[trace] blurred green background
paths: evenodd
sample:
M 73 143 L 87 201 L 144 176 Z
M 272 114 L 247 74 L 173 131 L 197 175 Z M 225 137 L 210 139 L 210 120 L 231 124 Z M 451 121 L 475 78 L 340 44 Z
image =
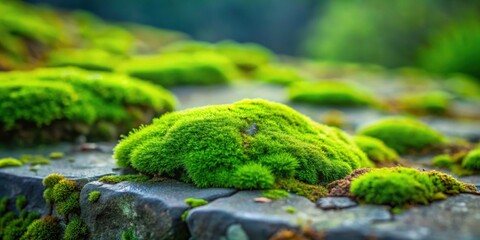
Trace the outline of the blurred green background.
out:
M 194 40 L 213 41 L 231 39 L 241 42 L 254 42 L 262 44 L 277 53 L 340 62 L 372 63 L 392 68 L 407 66 L 420 67 L 436 73 L 450 73 L 461 72 L 480 78 L 480 0 L 398 0 L 394 1 L 380 0 L 264 0 L 260 1 L 248 0 L 144 0 L 140 1 L 128 0 L 29 0 L 28 3 L 45 4 L 64 9 L 85 9 L 107 20 L 122 22 L 136 22 L 188 33 Z

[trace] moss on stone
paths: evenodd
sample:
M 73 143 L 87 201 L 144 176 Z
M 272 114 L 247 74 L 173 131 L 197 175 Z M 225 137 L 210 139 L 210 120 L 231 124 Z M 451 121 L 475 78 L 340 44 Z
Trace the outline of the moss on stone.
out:
M 323 105 L 346 106 L 360 106 L 375 105 L 376 101 L 373 96 L 369 93 L 345 82 L 331 81 L 324 81 L 320 82 L 316 82 L 312 83 L 302 82 L 290 85 L 289 90 L 289 100 L 296 102 L 302 102 Z
M 417 114 L 433 114 L 440 115 L 445 114 L 450 110 L 452 96 L 446 92 L 438 91 L 430 91 L 432 92 L 414 93 L 402 96 L 399 100 L 400 108 L 405 111 Z
M 297 212 L 297 209 L 292 206 L 285 206 L 284 209 L 287 213 L 293 214 Z
M 92 203 L 94 203 L 98 201 L 98 200 L 101 196 L 101 192 L 99 191 L 93 191 L 91 192 L 90 192 L 88 196 L 88 200 Z
M 254 78 L 259 81 L 273 84 L 286 85 L 292 84 L 292 83 L 305 81 L 305 79 L 298 70 L 294 68 L 289 66 L 277 65 L 266 65 L 259 68 L 255 73 Z
M 21 238 L 21 240 L 44 240 L 61 239 L 63 229 L 58 218 L 51 216 L 45 216 L 40 219 L 34 221 L 29 225 L 25 234 Z
M 421 172 L 415 169 L 411 168 L 395 167 L 397 168 L 388 168 L 374 169 L 354 179 L 351 184 L 350 191 L 354 197 L 366 203 L 379 204 L 384 204 L 394 206 L 402 206 L 410 204 L 428 204 L 436 199 L 439 193 L 452 195 L 462 193 L 473 192 L 477 191 L 474 185 L 460 182 L 448 175 L 437 171 Z
M 320 185 L 314 185 L 305 183 L 297 180 L 293 178 L 288 178 L 290 179 L 278 179 L 273 187 L 273 188 L 278 189 L 284 189 L 288 191 L 307 198 L 312 201 L 315 201 L 322 197 L 326 196 L 328 192 L 326 188 Z
M 432 163 L 433 166 L 441 168 L 450 169 L 454 163 L 452 158 L 450 155 L 446 154 L 440 154 L 442 155 L 438 155 L 433 158 Z
M 66 240 L 84 240 L 88 239 L 88 229 L 85 223 L 78 217 L 77 217 L 73 219 L 66 225 L 64 232 L 63 239 Z
M 273 199 L 275 200 L 289 197 L 289 193 L 287 191 L 280 189 L 269 189 L 271 190 L 266 190 L 262 192 L 262 196 L 268 198 Z
M 130 230 L 124 231 L 122 233 L 122 240 L 138 240 L 138 239 L 135 235 L 135 233 L 133 229 L 128 229 Z
M 469 170 L 480 171 L 480 147 L 469 152 L 465 157 L 462 162 L 462 167 Z
M 431 128 L 427 125 L 415 119 L 402 117 L 388 117 L 390 118 L 385 118 L 371 124 L 359 130 L 359 135 L 364 135 L 376 138 L 381 140 L 388 146 L 400 153 L 405 153 L 414 150 L 421 150 L 427 147 L 444 143 L 446 138 L 440 133 Z
M 133 131 L 115 147 L 114 157 L 120 166 L 133 168 L 144 174 L 169 176 L 184 181 L 192 182 L 199 187 L 233 187 L 242 189 L 271 188 L 277 179 L 292 178 L 311 184 L 326 183 L 346 176 L 354 169 L 372 165 L 361 150 L 355 145 L 348 135 L 337 129 L 321 125 L 283 105 L 262 100 L 244 100 L 233 104 L 204 107 L 168 114 L 161 118 L 155 119 L 153 124 Z
M 62 152 L 52 152 L 49 154 L 49 158 L 52 159 L 60 159 L 64 158 L 64 153 Z
M 8 222 L 8 223 L 3 230 L 1 236 L 2 234 L 1 239 L 6 240 L 16 240 L 20 239 L 24 235 L 27 230 L 29 225 L 34 221 L 39 218 L 39 214 L 35 212 L 31 213 L 25 212 L 27 211 L 23 211 L 21 212 L 26 214 L 21 215 L 20 218 L 17 218 Z
M 0 216 L 2 216 L 7 210 L 9 199 L 9 197 L 7 196 L 5 196 L 0 199 Z
M 395 150 L 385 145 L 385 143 L 378 139 L 372 137 L 366 136 L 355 136 L 354 139 L 355 144 L 363 151 L 370 160 L 376 163 L 389 162 L 398 160 L 398 155 Z
M 203 199 L 187 198 L 186 200 L 185 198 L 185 203 L 191 207 L 194 208 L 208 204 L 208 201 L 207 201 Z
M 190 210 L 187 210 L 183 212 L 181 216 L 181 220 L 184 222 L 186 222 L 188 215 L 190 212 Z
M 24 209 L 27 205 L 28 203 L 27 199 L 25 195 L 18 195 L 15 201 L 15 205 L 18 211 L 20 211 Z
M 98 181 L 109 184 L 116 184 L 124 181 L 133 182 L 146 182 L 150 180 L 151 179 L 149 176 L 133 174 L 129 174 L 131 175 L 110 175 L 101 177 Z
M 8 157 L 9 158 L 4 158 L 0 159 L 0 168 L 11 167 L 15 167 L 22 166 L 23 164 L 22 162 L 14 158 Z
M 79 213 L 80 209 L 79 199 L 80 195 L 80 189 L 78 185 L 75 181 L 65 178 L 61 175 L 57 173 L 54 173 L 49 175 L 43 179 L 43 184 L 46 188 L 44 192 L 44 197 L 47 203 L 51 206 L 55 206 L 57 213 L 67 216 L 73 214 Z
M 69 66 L 76 67 L 88 70 L 97 71 L 105 71 L 110 72 L 114 70 L 118 64 L 122 61 L 124 57 L 116 54 L 113 54 L 107 51 L 99 49 L 64 49 L 60 50 L 54 51 L 49 54 L 48 66 L 55 67 L 62 67 Z
M 64 179 L 63 175 L 56 173 L 52 173 L 47 176 L 42 180 L 42 184 L 47 188 L 52 188 L 59 182 Z

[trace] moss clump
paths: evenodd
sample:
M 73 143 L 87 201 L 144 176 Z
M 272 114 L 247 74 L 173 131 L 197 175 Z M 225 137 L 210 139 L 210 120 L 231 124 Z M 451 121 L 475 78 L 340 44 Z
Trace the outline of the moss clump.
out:
M 181 53 L 171 53 L 158 56 L 140 57 L 133 59 L 122 66 L 119 71 L 125 72 L 131 76 L 150 81 L 151 82 L 163 86 L 186 85 L 201 85 L 222 84 L 230 82 L 231 76 L 235 74 L 235 68 L 228 59 L 215 53 L 204 52 L 202 53 L 187 54 Z
M 469 152 L 465 157 L 462 162 L 462 167 L 469 170 L 480 171 L 480 147 Z
M 134 131 L 116 146 L 114 156 L 121 167 L 132 167 L 145 174 L 170 176 L 183 181 L 191 182 L 200 187 L 233 187 L 241 189 L 271 188 L 276 180 L 293 178 L 311 184 L 326 183 L 347 175 L 354 169 L 372 165 L 361 150 L 353 142 L 349 136 L 337 129 L 318 124 L 284 105 L 261 100 L 245 100 L 233 104 L 204 107 L 168 114 L 161 118 L 154 120 L 153 124 Z
M 93 203 L 97 202 L 98 200 L 101 196 L 101 192 L 99 191 L 94 191 L 90 192 L 88 196 L 88 200 Z
M 36 212 L 30 213 L 29 213 L 25 210 L 21 212 L 20 216 L 17 217 L 9 220 L 4 227 L 4 229 L 0 231 L 0 238 L 6 240 L 16 240 L 20 239 L 24 235 L 27 230 L 28 226 L 34 221 L 39 218 L 39 216 Z
M 21 195 L 17 196 L 17 197 L 15 201 L 15 205 L 18 211 L 20 211 L 26 207 L 28 203 L 27 198 L 26 199 L 25 195 Z
M 23 164 L 22 162 L 14 158 L 10 158 L 10 157 L 8 158 L 4 158 L 0 159 L 0 168 L 11 167 L 15 167 L 22 166 Z
M 122 232 L 122 240 L 136 240 L 139 238 L 135 237 L 135 234 L 133 230 L 134 229 L 129 229 L 129 230 Z
M 323 105 L 346 106 L 357 106 L 376 105 L 375 100 L 371 94 L 347 83 L 332 81 L 324 81 L 320 82 L 311 83 L 303 82 L 290 85 L 289 90 L 289 100 L 297 102 L 303 102 Z
M 367 203 L 380 204 L 385 204 L 393 206 L 402 206 L 410 204 L 427 204 L 436 199 L 439 194 L 456 194 L 476 191 L 475 186 L 470 184 L 462 183 L 448 175 L 437 171 L 423 172 L 410 168 L 396 167 L 398 168 L 390 168 L 374 169 L 354 179 L 351 184 L 350 191 L 354 197 Z
M 446 92 L 438 91 L 431 91 L 433 92 L 418 93 L 406 95 L 402 96 L 399 100 L 400 108 L 405 111 L 413 113 L 422 115 L 427 114 L 433 114 L 440 115 L 445 114 L 449 111 L 451 103 L 452 96 Z
M 6 212 L 8 205 L 9 198 L 6 196 L 5 196 L 0 199 L 0 215 L 2 215 Z
M 49 154 L 49 158 L 52 159 L 60 159 L 64 158 L 64 153 L 62 152 L 53 152 Z
M 88 239 L 88 229 L 85 223 L 78 217 L 77 217 L 73 219 L 66 225 L 63 238 L 65 240 L 81 240 Z
M 104 50 L 98 49 L 65 49 L 63 50 L 58 50 L 50 53 L 48 63 L 49 66 L 56 67 L 61 67 L 70 66 L 82 68 L 87 70 L 100 71 L 113 71 L 120 62 L 123 57 L 109 52 Z
M 315 201 L 322 197 L 326 196 L 328 192 L 328 190 L 324 187 L 319 185 L 315 185 L 307 184 L 305 183 L 292 178 L 288 179 L 277 179 L 277 180 L 273 188 L 278 189 L 284 189 L 288 191 L 307 198 L 312 201 Z
M 96 125 L 105 122 L 111 123 L 121 132 L 125 132 L 133 127 L 149 122 L 153 117 L 172 110 L 175 101 L 173 96 L 166 90 L 160 87 L 122 75 L 90 72 L 72 68 L 61 68 L 57 69 L 40 69 L 28 72 L 13 72 L 1 74 L 0 93 L 0 114 L 5 128 L 0 129 L 2 136 L 0 140 L 6 141 L 10 137 L 15 139 L 20 131 L 23 138 L 17 140 L 23 142 L 27 139 L 33 143 L 47 141 L 70 140 L 80 134 L 95 138 Z
M 152 178 L 149 177 L 144 175 L 140 175 L 133 174 L 129 175 L 113 175 L 105 176 L 101 177 L 98 181 L 109 184 L 116 184 L 124 181 L 133 182 L 146 182 Z
M 398 159 L 398 155 L 396 151 L 385 145 L 385 143 L 378 139 L 372 137 L 366 136 L 355 136 L 354 139 L 355 144 L 365 153 L 370 160 L 376 163 L 389 162 L 395 161 Z
M 191 207 L 194 208 L 208 204 L 208 201 L 207 201 L 203 199 L 187 198 L 186 200 L 185 198 L 185 203 Z
M 187 210 L 183 212 L 181 216 L 181 220 L 184 222 L 186 222 L 188 215 L 190 211 L 191 210 Z
M 64 179 L 63 175 L 57 173 L 53 173 L 49 175 L 42 180 L 42 184 L 47 188 L 52 188 L 59 182 Z
M 443 155 L 438 155 L 434 157 L 432 161 L 432 165 L 436 167 L 450 169 L 454 163 L 454 162 L 451 156 L 447 154 L 441 154 Z
M 51 207 L 55 206 L 57 213 L 65 215 L 67 219 L 69 215 L 76 214 L 80 211 L 79 199 L 80 195 L 80 190 L 76 182 L 72 180 L 64 178 L 62 175 L 55 173 L 49 175 L 43 179 L 43 184 L 46 188 L 44 192 L 44 197 L 46 201 Z
M 287 213 L 293 214 L 297 212 L 297 209 L 292 206 L 285 206 L 284 209 Z
M 267 65 L 262 67 L 261 67 L 256 71 L 254 75 L 255 79 L 263 82 L 282 85 L 288 85 L 297 82 L 301 82 L 306 80 L 300 73 L 297 69 L 288 66 L 274 65 Z
M 25 234 L 21 238 L 21 240 L 42 240 L 61 239 L 63 229 L 58 218 L 51 216 L 45 216 L 40 219 L 34 221 L 29 225 Z
M 362 135 L 370 136 L 381 140 L 388 146 L 400 153 L 405 153 L 411 150 L 421 150 L 427 147 L 440 144 L 445 142 L 444 136 L 440 133 L 434 130 L 427 125 L 415 119 L 399 117 L 391 117 L 380 120 L 361 129 L 358 133 Z
M 268 198 L 273 199 L 275 200 L 289 197 L 289 193 L 287 191 L 280 189 L 269 189 L 271 190 L 267 190 L 263 191 L 262 196 Z

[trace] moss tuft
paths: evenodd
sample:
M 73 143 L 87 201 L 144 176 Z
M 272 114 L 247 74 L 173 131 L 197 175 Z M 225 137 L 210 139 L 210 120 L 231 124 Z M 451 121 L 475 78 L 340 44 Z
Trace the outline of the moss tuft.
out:
M 233 104 L 204 107 L 167 114 L 159 119 L 155 119 L 153 124 L 133 131 L 116 146 L 114 156 L 121 167 L 132 167 L 142 173 L 150 175 L 162 175 L 193 183 L 199 187 L 233 187 L 242 189 L 271 188 L 277 179 L 292 178 L 311 184 L 326 183 L 347 176 L 353 169 L 373 166 L 364 154 L 353 142 L 348 135 L 337 129 L 318 124 L 284 105 L 261 100 L 244 100 Z
M 398 155 L 395 150 L 385 145 L 385 143 L 378 139 L 372 137 L 366 136 L 355 136 L 354 139 L 355 144 L 365 153 L 370 160 L 376 163 L 389 162 L 398 160 Z
M 143 175 L 131 174 L 129 175 L 110 175 L 101 177 L 98 181 L 109 184 L 116 184 L 124 181 L 133 182 L 146 182 L 150 180 L 151 178 L 147 176 Z
M 93 191 L 89 193 L 88 198 L 89 202 L 94 203 L 98 201 L 101 196 L 101 192 L 99 191 Z
M 297 209 L 292 206 L 285 206 L 284 209 L 287 213 L 293 214 L 297 212 Z
M 22 210 L 27 206 L 28 202 L 26 197 L 24 196 L 26 195 L 18 195 L 15 201 L 15 205 L 18 211 L 21 211 Z
M 371 94 L 346 83 L 333 81 L 321 81 L 323 82 L 308 83 L 304 82 L 293 84 L 289 87 L 289 99 L 296 102 L 303 102 L 324 105 L 347 106 L 358 106 L 375 105 L 376 101 Z
M 427 125 L 415 119 L 399 117 L 390 117 L 378 121 L 363 128 L 359 132 L 359 134 L 373 137 L 381 140 L 388 146 L 400 153 L 405 153 L 412 150 L 421 150 L 427 147 L 440 144 L 445 142 L 445 137 L 440 133 L 434 130 Z
M 191 207 L 194 208 L 208 204 L 208 201 L 207 201 L 203 199 L 187 198 L 186 200 L 185 198 L 185 203 Z
M 60 159 L 64 158 L 64 153 L 62 152 L 53 152 L 49 154 L 49 158 L 52 159 Z
M 307 198 L 312 201 L 315 201 L 322 197 L 326 196 L 328 192 L 327 189 L 322 186 L 318 185 L 310 185 L 292 178 L 288 179 L 277 179 L 277 180 L 273 188 L 278 189 L 284 189 L 288 191 Z
M 415 169 L 411 168 L 395 167 L 397 168 L 388 168 L 374 169 L 354 179 L 351 184 L 350 191 L 354 197 L 367 203 L 378 204 L 385 204 L 393 206 L 402 206 L 410 204 L 427 204 L 433 201 L 437 198 L 439 193 L 444 194 L 456 194 L 476 191 L 476 187 L 470 184 L 462 183 L 450 176 L 446 174 L 435 171 L 425 172 L 421 172 Z
M 450 155 L 446 154 L 441 154 L 443 155 L 438 155 L 433 158 L 432 163 L 433 166 L 441 168 L 450 169 L 454 163 L 452 158 Z
M 297 69 L 288 66 L 276 65 L 267 65 L 259 68 L 255 73 L 255 78 L 260 81 L 268 83 L 283 85 L 288 85 L 297 82 L 301 82 L 306 80 L 300 73 Z
M 423 115 L 427 114 L 431 114 L 440 115 L 445 114 L 450 110 L 452 96 L 446 92 L 436 91 L 431 91 L 433 92 L 428 92 L 412 94 L 402 96 L 399 101 L 402 110 L 413 113 Z
M 269 189 L 271 190 L 267 190 L 263 191 L 262 196 L 268 198 L 273 199 L 275 200 L 289 197 L 289 193 L 287 191 L 279 189 Z
M 133 229 L 129 229 L 129 230 L 122 232 L 122 238 L 120 239 L 125 240 L 137 240 L 138 238 L 136 237 L 134 232 Z
M 22 166 L 23 164 L 22 162 L 14 158 L 2 158 L 4 159 L 0 159 L 0 168 L 11 167 L 15 167 Z
M 2 216 L 7 210 L 9 199 L 9 197 L 5 196 L 0 199 L 0 216 Z
M 63 175 L 57 173 L 53 173 L 51 174 L 50 174 L 46 177 L 43 179 L 42 184 L 47 188 L 52 188 L 59 182 L 64 179 Z
M 33 221 L 28 227 L 26 233 L 22 236 L 20 240 L 44 240 L 61 239 L 63 229 L 58 218 L 51 216 L 45 216 L 40 219 Z
M 84 240 L 88 239 L 88 229 L 85 223 L 78 217 L 77 217 L 73 219 L 66 225 L 63 238 L 65 240 Z
M 465 157 L 462 162 L 462 167 L 469 170 L 480 171 L 480 147 L 469 152 Z

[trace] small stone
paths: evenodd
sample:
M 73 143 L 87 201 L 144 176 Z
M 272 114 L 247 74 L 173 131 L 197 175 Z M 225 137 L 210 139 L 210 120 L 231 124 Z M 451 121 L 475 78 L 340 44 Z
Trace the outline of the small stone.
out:
M 254 198 L 255 203 L 256 202 L 263 203 L 268 203 L 272 202 L 272 199 L 264 197 L 257 197 L 259 198 Z
M 316 203 L 317 207 L 318 207 L 325 210 L 334 209 L 342 209 L 352 207 L 357 205 L 357 203 L 351 199 L 347 197 L 323 197 L 325 198 L 320 198 Z
M 255 136 L 258 131 L 258 127 L 256 123 L 252 123 L 246 131 L 245 129 L 245 133 L 251 136 Z

